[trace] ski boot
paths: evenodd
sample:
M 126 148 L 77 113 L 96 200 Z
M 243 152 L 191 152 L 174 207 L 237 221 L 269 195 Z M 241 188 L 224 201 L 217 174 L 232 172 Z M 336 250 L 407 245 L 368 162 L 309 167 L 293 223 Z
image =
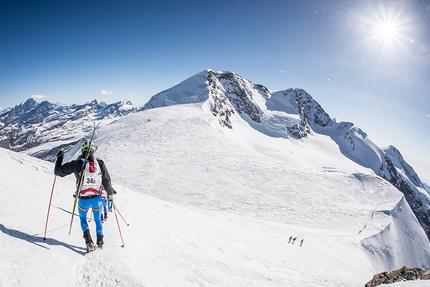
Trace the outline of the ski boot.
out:
M 85 240 L 86 245 L 87 253 L 92 252 L 94 249 L 94 244 L 91 237 L 89 229 L 88 229 L 84 232 L 83 236 Z
M 97 234 L 97 244 L 98 248 L 102 249 L 103 247 L 104 242 L 103 239 L 104 236 L 99 234 Z

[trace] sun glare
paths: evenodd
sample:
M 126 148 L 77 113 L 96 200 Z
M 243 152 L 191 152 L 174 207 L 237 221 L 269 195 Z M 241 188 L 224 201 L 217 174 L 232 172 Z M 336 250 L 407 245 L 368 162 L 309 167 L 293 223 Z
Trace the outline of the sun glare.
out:
M 366 20 L 363 24 L 368 28 L 363 31 L 367 31 L 367 37 L 365 41 L 374 51 L 378 51 L 380 56 L 381 60 L 395 57 L 398 58 L 400 54 L 402 54 L 407 51 L 407 43 L 411 39 L 407 35 L 409 27 L 409 20 L 404 6 L 398 6 L 383 4 L 383 2 L 379 2 L 377 9 L 373 9 L 365 18 Z
M 377 33 L 385 40 L 389 40 L 395 37 L 398 29 L 394 23 L 390 22 L 385 22 L 387 23 L 383 23 L 377 27 Z

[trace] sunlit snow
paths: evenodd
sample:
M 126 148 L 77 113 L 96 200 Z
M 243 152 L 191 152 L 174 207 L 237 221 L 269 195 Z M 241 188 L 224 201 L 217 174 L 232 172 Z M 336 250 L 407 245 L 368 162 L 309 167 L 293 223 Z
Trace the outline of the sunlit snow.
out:
M 68 235 L 75 184 L 74 176 L 56 179 L 47 232 L 47 241 L 43 240 L 48 204 L 54 179 L 53 164 L 24 155 L 0 149 L 0 170 L 2 177 L 0 221 L 0 286 L 168 286 L 363 286 L 375 273 L 403 267 L 429 267 L 429 243 L 422 229 L 399 191 L 372 171 L 347 159 L 329 136 L 316 134 L 299 141 L 270 137 L 255 130 L 239 117 L 234 118 L 234 130 L 221 128 L 216 119 L 197 103 L 148 110 L 124 117 L 114 122 L 102 124 L 96 135 L 97 156 L 105 160 L 116 190 L 115 202 L 120 214 L 111 213 L 105 227 L 105 248 L 86 255 L 77 215 L 70 236 Z M 119 223 L 125 244 L 123 249 L 117 222 Z M 297 237 L 295 244 L 288 243 L 290 236 Z M 409 286 L 425 286 L 423 281 Z M 94 222 L 89 225 L 94 235 Z M 298 245 L 303 238 L 303 246 Z

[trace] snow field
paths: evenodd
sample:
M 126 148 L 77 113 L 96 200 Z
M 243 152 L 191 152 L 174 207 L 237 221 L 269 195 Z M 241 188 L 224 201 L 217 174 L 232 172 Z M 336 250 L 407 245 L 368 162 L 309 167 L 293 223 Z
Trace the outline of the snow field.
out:
M 326 137 L 318 136 L 299 142 L 259 136 L 246 128 L 248 123 L 242 122 L 236 133 L 218 127 L 198 104 L 150 110 L 123 118 L 101 127 L 96 134 L 97 156 L 104 160 L 110 173 L 116 190 L 115 203 L 129 225 L 128 227 L 117 214 L 125 244 L 123 249 L 114 213 L 104 224 L 105 248 L 86 255 L 77 215 L 73 224 L 72 235 L 68 235 L 75 184 L 74 176 L 57 178 L 47 233 L 47 241 L 43 241 L 44 226 L 53 179 L 53 164 L 0 149 L 0 173 L 7 175 L 0 193 L 3 203 L 0 212 L 1 269 L 0 286 L 29 286 L 40 282 L 45 286 L 362 286 L 378 271 L 387 267 L 365 252 L 362 246 L 363 239 L 368 238 L 369 244 L 384 253 L 393 246 L 404 246 L 405 235 L 415 235 L 410 251 L 420 246 L 424 254 L 428 254 L 428 243 L 423 242 L 416 223 L 403 205 L 404 212 L 394 212 L 402 197 L 396 189 L 381 179 L 374 177 L 370 171 L 344 159 Z M 395 231 L 382 246 L 376 235 L 401 216 Z M 326 145 L 332 152 L 322 160 L 312 146 L 317 140 Z M 398 249 L 389 264 L 411 261 L 407 253 Z M 297 237 L 295 244 L 287 243 L 290 236 Z M 298 243 L 303 237 L 305 242 L 301 248 Z M 89 225 L 94 235 L 94 222 Z

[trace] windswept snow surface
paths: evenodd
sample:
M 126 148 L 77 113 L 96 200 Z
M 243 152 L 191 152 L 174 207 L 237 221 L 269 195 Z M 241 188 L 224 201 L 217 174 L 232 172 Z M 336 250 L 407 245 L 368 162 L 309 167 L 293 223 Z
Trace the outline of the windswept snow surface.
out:
M 161 92 L 151 98 L 149 102 L 145 104 L 144 108 L 150 108 L 164 106 L 169 106 L 173 105 L 201 102 L 205 101 L 208 97 L 208 91 L 205 83 L 207 76 L 208 70 L 205 70 L 189 78 L 169 89 Z
M 120 213 L 112 214 L 104 225 L 105 248 L 86 255 L 78 217 L 74 217 L 72 233 L 68 235 L 75 183 L 74 176 L 54 178 L 52 164 L 24 155 L 0 149 L 0 172 L 2 176 L 0 219 L 0 286 L 155 286 L 363 286 L 377 272 L 406 265 L 410 267 L 428 267 L 429 243 L 401 193 L 385 181 L 374 176 L 373 172 L 346 159 L 328 136 L 315 135 L 300 141 L 268 137 L 250 128 L 247 122 L 235 117 L 234 130 L 219 127 L 216 120 L 197 103 L 148 110 L 125 117 L 101 127 L 96 134 L 97 156 L 105 160 L 116 190 L 115 202 Z M 49 200 L 54 179 L 55 185 L 45 242 L 43 238 Z M 120 226 L 125 245 L 123 249 L 117 222 Z M 384 252 L 391 255 L 385 261 L 379 259 Z M 298 237 L 294 244 L 289 243 L 289 236 Z M 94 222 L 89 225 L 94 236 Z M 300 239 L 304 239 L 303 246 L 299 246 Z

